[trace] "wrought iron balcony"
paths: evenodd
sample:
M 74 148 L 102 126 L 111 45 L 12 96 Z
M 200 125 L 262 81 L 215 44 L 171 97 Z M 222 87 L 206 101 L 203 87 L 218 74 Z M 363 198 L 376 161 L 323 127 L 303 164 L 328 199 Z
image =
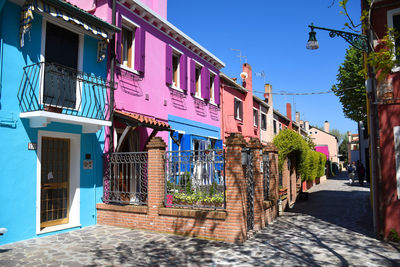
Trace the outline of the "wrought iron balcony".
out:
M 23 71 L 23 75 L 18 93 L 18 97 L 20 108 L 23 113 L 30 113 L 39 111 L 43 111 L 60 114 L 59 118 L 69 118 L 64 115 L 78 117 L 92 120 L 86 120 L 86 122 L 96 124 L 93 120 L 107 121 L 109 117 L 109 105 L 107 89 L 112 88 L 109 82 L 100 77 L 63 66 L 58 64 L 41 62 L 24 67 Z M 30 117 L 25 114 L 20 117 Z

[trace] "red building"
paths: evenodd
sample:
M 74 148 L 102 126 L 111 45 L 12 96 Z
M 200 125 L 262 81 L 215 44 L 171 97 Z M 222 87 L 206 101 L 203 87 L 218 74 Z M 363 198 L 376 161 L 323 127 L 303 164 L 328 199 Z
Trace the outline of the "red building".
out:
M 400 64 L 398 63 L 385 80 L 377 82 L 377 93 L 379 129 L 378 144 L 379 144 L 378 155 L 380 170 L 380 177 L 377 177 L 377 185 L 375 189 L 377 202 L 377 211 L 375 215 L 377 226 L 378 234 L 388 238 L 391 232 L 400 234 L 400 115 Z M 400 34 L 400 1 L 396 0 L 376 0 L 373 5 L 371 16 L 371 25 L 375 34 L 374 46 L 375 52 L 383 47 L 382 38 L 388 33 L 387 28 L 394 28 Z M 400 38 L 396 38 L 395 43 L 398 48 L 400 45 Z M 397 63 L 400 61 L 400 57 L 397 57 Z M 378 69 L 377 74 L 380 74 Z

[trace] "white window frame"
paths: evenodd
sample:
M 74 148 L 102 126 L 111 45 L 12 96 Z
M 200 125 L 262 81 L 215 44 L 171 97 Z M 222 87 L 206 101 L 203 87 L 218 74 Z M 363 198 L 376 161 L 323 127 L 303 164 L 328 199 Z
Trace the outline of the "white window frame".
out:
M 175 83 L 174 78 L 174 73 L 172 73 L 172 83 L 171 87 L 175 89 L 178 89 L 183 91 L 180 86 L 180 75 L 181 69 L 180 58 L 182 55 L 182 53 L 181 53 L 175 49 L 173 49 L 172 54 L 172 63 L 173 65 L 174 59 L 173 61 L 174 56 L 176 56 L 178 57 L 177 64 L 177 79 Z M 172 65 L 172 70 L 172 72 L 174 68 Z
M 203 100 L 202 95 L 201 97 L 202 82 L 201 84 L 202 78 L 202 69 L 204 66 L 200 64 L 196 61 L 195 62 L 195 81 L 197 84 L 196 70 L 199 69 L 200 73 L 199 71 L 198 86 L 199 87 L 195 86 L 196 90 L 195 94 L 194 96 L 199 99 Z
M 234 97 L 234 114 L 235 115 L 236 111 L 235 108 L 236 110 L 236 101 L 237 101 L 241 104 L 238 107 L 239 109 L 237 113 L 237 115 L 238 116 L 234 116 L 235 118 L 235 120 L 243 121 L 243 101 L 240 99 L 236 97 Z M 242 106 L 242 112 L 240 112 L 240 106 Z
M 260 129 L 265 131 L 266 129 L 267 131 L 267 115 L 266 113 L 261 111 L 260 120 Z M 263 114 L 265 117 L 265 128 L 262 127 L 262 118 Z
M 36 197 L 36 234 L 42 234 L 81 226 L 80 221 L 80 176 L 81 162 L 80 158 L 81 136 L 80 134 L 76 134 L 57 132 L 39 130 L 37 140 L 37 174 Z M 40 222 L 41 218 L 40 214 L 41 200 L 41 166 L 42 144 L 42 137 L 61 138 L 70 139 L 70 167 L 69 174 L 70 172 L 69 183 L 69 221 L 67 224 L 63 224 L 47 227 L 40 229 Z
M 141 75 L 140 74 L 135 68 L 134 59 L 135 61 L 135 33 L 137 28 L 140 28 L 140 26 L 128 18 L 122 15 L 121 14 L 122 22 L 122 27 L 124 27 L 132 31 L 133 32 L 132 41 L 132 45 L 131 62 L 133 63 L 133 67 L 129 67 L 123 64 L 123 62 L 121 62 L 122 64 L 117 63 L 116 66 L 120 68 L 133 73 L 137 75 Z M 122 40 L 122 31 L 121 34 L 121 42 Z M 121 54 L 122 56 L 122 52 L 121 50 Z
M 393 20 L 393 16 L 398 15 L 400 15 L 400 8 L 395 8 L 397 9 L 388 10 L 387 13 L 387 24 L 388 28 L 392 28 L 394 27 Z M 392 70 L 394 72 L 399 72 L 400 70 L 400 65 L 396 65 Z M 396 59 L 394 55 L 394 60 Z M 395 41 L 394 38 L 393 41 Z
M 210 73 L 210 101 L 209 99 L 210 104 L 212 104 L 216 105 L 215 100 L 215 79 L 217 75 L 216 73 L 210 70 L 209 69 Z M 213 81 L 211 84 L 211 77 L 214 77 L 212 81 Z
M 41 43 L 40 62 L 46 62 L 45 58 L 46 40 L 47 26 L 47 22 L 51 23 L 57 26 L 68 30 L 78 35 L 79 40 L 78 47 L 78 52 L 77 69 L 78 73 L 82 71 L 83 67 L 84 37 L 84 32 L 78 30 L 69 23 L 66 22 L 64 23 L 58 20 L 53 19 L 47 15 L 43 15 L 42 24 Z M 79 93 L 79 88 L 84 88 L 78 83 L 81 83 L 78 78 L 76 86 L 76 100 L 75 107 L 71 108 L 61 106 L 59 108 L 76 110 L 80 111 L 82 107 L 81 102 L 81 93 Z M 44 103 L 43 97 L 44 93 L 44 81 L 45 69 L 43 64 L 40 70 L 40 80 L 39 101 L 42 106 Z
M 257 108 L 253 108 L 253 125 L 254 127 L 258 128 L 259 122 L 259 112 Z M 255 114 L 254 112 L 256 112 L 256 114 L 257 118 L 256 119 Z

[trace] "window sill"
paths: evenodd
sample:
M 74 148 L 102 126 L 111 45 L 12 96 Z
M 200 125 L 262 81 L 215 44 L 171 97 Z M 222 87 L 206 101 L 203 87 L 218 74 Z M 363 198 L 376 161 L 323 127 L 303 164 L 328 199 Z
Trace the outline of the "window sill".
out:
M 53 232 L 63 230 L 74 228 L 81 227 L 81 224 L 61 224 L 61 225 L 46 227 L 41 230 L 38 232 L 37 233 L 38 235 Z
M 209 103 L 209 104 L 214 106 L 217 107 L 219 106 L 215 103 L 215 102 L 210 100 Z
M 193 95 L 193 98 L 203 101 L 205 101 L 205 99 L 199 96 Z
M 180 88 L 176 87 L 172 85 L 169 85 L 169 88 L 177 91 L 181 93 L 186 93 L 186 91 Z
M 238 124 L 243 125 L 243 123 L 242 119 L 235 118 L 235 120 Z
M 141 73 L 134 69 L 120 64 L 116 64 L 117 68 L 118 66 L 119 68 L 132 73 L 138 76 L 142 75 L 141 74 Z

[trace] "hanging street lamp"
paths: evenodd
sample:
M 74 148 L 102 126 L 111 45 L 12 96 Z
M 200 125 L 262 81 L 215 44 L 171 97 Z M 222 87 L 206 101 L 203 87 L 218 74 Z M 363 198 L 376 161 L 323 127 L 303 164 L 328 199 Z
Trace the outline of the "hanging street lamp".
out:
M 341 37 L 347 42 L 351 45 L 358 49 L 368 53 L 369 52 L 368 39 L 366 35 L 364 35 L 343 31 L 326 28 L 314 26 L 313 22 L 312 24 L 308 26 L 311 30 L 309 33 L 309 39 L 307 43 L 306 48 L 310 50 L 314 50 L 319 48 L 319 46 L 318 42 L 316 38 L 316 33 L 314 29 L 324 30 L 329 32 L 329 36 L 332 38 L 337 37 Z
M 368 75 L 368 80 L 366 80 L 368 122 L 370 139 L 371 164 L 373 205 L 373 217 L 374 231 L 378 236 L 379 222 L 379 211 L 377 205 L 379 177 L 379 167 L 378 160 L 379 162 L 378 142 L 379 120 L 377 107 L 374 103 L 377 98 L 376 91 L 376 83 L 375 72 L 372 66 L 367 63 Z M 309 34 L 309 39 L 306 46 L 307 49 L 314 50 L 319 48 L 319 46 L 314 29 L 328 31 L 331 38 L 337 37 L 341 37 L 348 43 L 357 49 L 366 53 L 367 55 L 373 51 L 373 47 L 372 40 L 373 32 L 370 26 L 365 31 L 369 34 L 367 35 L 359 34 L 343 31 L 320 27 L 315 26 L 312 22 L 311 25 L 307 25 L 311 30 Z

